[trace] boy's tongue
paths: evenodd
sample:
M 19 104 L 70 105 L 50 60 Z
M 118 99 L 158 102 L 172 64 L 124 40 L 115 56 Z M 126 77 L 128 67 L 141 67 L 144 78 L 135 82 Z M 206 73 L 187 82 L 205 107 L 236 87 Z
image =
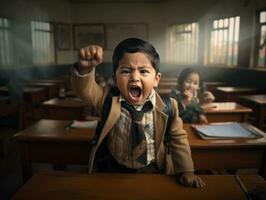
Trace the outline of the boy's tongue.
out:
M 140 88 L 132 88 L 131 87 L 130 92 L 133 97 L 139 97 L 141 95 L 141 91 Z

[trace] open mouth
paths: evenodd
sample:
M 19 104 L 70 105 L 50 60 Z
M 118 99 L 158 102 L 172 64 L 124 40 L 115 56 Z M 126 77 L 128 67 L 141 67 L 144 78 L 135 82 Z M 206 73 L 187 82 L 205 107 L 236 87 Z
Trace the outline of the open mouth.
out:
M 129 90 L 130 94 L 133 98 L 137 98 L 141 96 L 141 88 L 137 86 L 131 86 Z

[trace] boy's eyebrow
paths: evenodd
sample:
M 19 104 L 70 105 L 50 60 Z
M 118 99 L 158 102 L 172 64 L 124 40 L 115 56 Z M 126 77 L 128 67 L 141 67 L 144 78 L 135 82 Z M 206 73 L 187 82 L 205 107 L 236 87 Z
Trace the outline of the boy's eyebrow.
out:
M 117 68 L 122 69 L 133 69 L 136 67 L 126 66 L 120 66 Z M 140 66 L 142 67 L 137 67 L 137 69 L 144 69 L 149 68 L 151 67 L 145 66 Z
M 125 66 L 120 66 L 117 68 L 122 69 L 131 69 L 133 67 Z

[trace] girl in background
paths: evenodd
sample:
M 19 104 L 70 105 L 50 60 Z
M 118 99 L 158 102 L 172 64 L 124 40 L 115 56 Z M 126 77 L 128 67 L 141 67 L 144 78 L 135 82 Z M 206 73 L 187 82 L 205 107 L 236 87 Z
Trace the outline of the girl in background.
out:
M 176 99 L 178 103 L 179 113 L 179 115 L 185 123 L 208 123 L 208 121 L 201 106 L 201 103 L 209 103 L 213 101 L 214 101 L 214 97 L 211 92 L 205 91 L 204 90 L 203 82 L 200 78 L 199 72 L 194 69 L 190 68 L 185 68 L 180 74 L 178 78 L 178 82 L 177 91 L 176 89 L 172 90 L 170 96 Z

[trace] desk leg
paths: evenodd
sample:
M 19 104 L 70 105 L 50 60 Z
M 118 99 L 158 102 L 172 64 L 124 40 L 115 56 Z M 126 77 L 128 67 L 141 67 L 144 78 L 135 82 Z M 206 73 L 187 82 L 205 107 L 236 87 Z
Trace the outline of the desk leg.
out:
M 242 115 L 242 122 L 248 122 L 249 114 L 246 113 Z
M 258 112 L 258 118 L 257 119 L 258 123 L 258 127 L 261 129 L 263 129 L 264 121 L 264 115 L 263 108 L 261 105 Z
M 265 179 L 266 179 L 266 150 L 264 150 L 263 160 L 262 161 L 261 166 L 259 170 L 259 174 Z
M 22 170 L 23 182 L 25 183 L 29 180 L 32 175 L 32 166 L 30 156 L 30 145 L 26 143 L 22 143 L 24 144 L 21 144 L 21 154 Z

